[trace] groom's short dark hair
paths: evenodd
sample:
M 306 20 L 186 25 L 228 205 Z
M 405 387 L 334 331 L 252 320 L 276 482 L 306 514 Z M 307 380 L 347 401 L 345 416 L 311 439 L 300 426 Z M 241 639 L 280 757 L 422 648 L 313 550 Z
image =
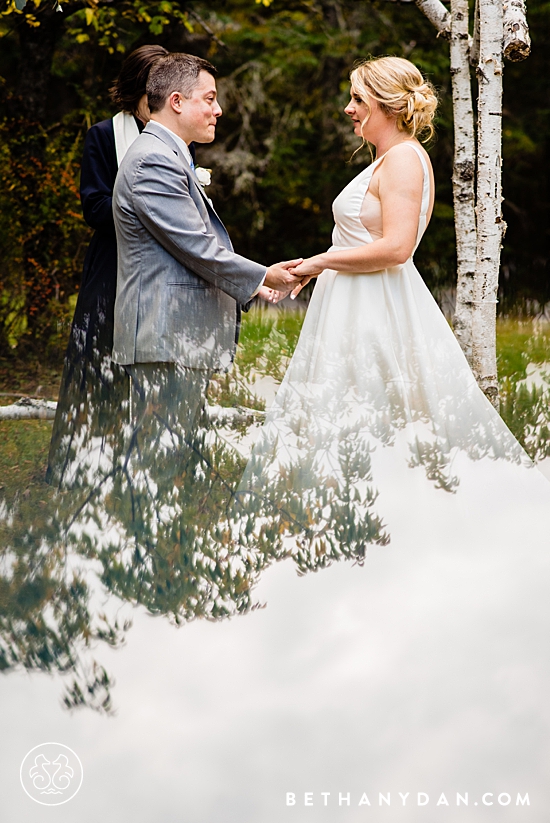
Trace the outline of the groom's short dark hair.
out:
M 147 86 L 148 105 L 151 113 L 161 111 L 167 99 L 174 91 L 178 91 L 186 98 L 191 97 L 194 89 L 197 85 L 200 72 L 205 71 L 215 77 L 217 73 L 216 69 L 210 62 L 197 56 L 183 53 L 171 53 L 159 59 L 151 69 L 148 77 Z

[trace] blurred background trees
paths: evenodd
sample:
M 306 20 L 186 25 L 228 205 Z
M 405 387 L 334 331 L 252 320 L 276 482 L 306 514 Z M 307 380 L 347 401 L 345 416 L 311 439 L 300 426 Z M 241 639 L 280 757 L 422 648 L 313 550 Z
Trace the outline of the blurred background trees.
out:
M 317 252 L 330 244 L 332 198 L 370 157 L 366 149 L 351 159 L 357 143 L 342 110 L 348 99 L 348 72 L 355 59 L 368 55 L 395 54 L 413 59 L 437 86 L 441 97 L 437 137 L 430 148 L 439 191 L 434 218 L 416 257 L 418 267 L 436 295 L 453 286 L 456 273 L 451 181 L 453 148 L 448 49 L 413 4 L 372 0 L 209 0 L 159 0 L 66 0 L 58 12 L 52 0 L 29 0 L 21 12 L 11 0 L 0 14 L 0 320 L 0 356 L 43 354 L 58 359 L 64 347 L 89 232 L 82 218 L 78 195 L 79 162 L 85 133 L 90 124 L 114 114 L 107 93 L 126 53 L 145 43 L 159 43 L 171 50 L 187 51 L 210 59 L 220 70 L 219 89 L 224 112 L 214 145 L 199 148 L 199 163 L 214 170 L 211 193 L 239 252 L 266 262 Z M 531 0 L 528 10 L 533 49 L 529 61 L 505 67 L 503 212 L 508 225 L 502 260 L 501 309 L 534 298 L 540 305 L 550 300 L 548 280 L 549 186 L 549 6 L 541 0 Z

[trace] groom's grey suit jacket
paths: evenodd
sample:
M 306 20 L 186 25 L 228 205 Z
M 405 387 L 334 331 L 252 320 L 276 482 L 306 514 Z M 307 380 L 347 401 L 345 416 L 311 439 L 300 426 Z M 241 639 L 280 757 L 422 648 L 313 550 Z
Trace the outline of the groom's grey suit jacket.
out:
M 187 367 L 212 370 L 227 370 L 234 356 L 240 318 L 240 307 L 249 301 L 264 277 L 266 268 L 233 252 L 230 238 L 179 147 L 168 131 L 151 120 L 126 153 L 119 169 L 114 189 L 113 209 L 118 245 L 118 267 L 114 333 L 113 360 L 120 364 L 160 362 L 177 362 Z

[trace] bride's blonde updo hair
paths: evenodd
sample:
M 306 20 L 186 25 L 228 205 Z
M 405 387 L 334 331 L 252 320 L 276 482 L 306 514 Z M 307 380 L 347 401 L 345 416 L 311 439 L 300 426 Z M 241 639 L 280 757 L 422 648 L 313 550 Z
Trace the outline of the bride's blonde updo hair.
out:
M 390 56 L 368 59 L 356 65 L 349 76 L 354 90 L 368 106 L 368 96 L 374 98 L 387 115 L 396 119 L 398 129 L 416 138 L 426 140 L 434 135 L 433 120 L 438 102 L 435 90 L 431 83 L 425 80 L 418 68 L 411 62 L 403 58 Z

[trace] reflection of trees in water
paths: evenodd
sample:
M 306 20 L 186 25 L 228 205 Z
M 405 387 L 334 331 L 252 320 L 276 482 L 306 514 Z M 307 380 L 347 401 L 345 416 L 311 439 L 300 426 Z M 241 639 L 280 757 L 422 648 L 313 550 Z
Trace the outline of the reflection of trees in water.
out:
M 178 624 L 198 617 L 216 620 L 249 610 L 251 603 L 250 591 L 254 580 L 253 569 L 249 561 L 234 552 L 227 528 L 220 524 L 220 515 L 228 505 L 233 484 L 242 471 L 242 465 L 236 455 L 208 443 L 209 432 L 198 430 L 188 444 L 180 444 L 172 451 L 154 450 L 145 466 L 141 453 L 138 469 L 128 467 L 116 473 L 107 494 L 96 497 L 89 506 L 94 517 L 106 520 L 117 533 L 115 538 L 107 539 L 100 533 L 96 533 L 94 553 L 102 562 L 102 580 L 109 590 L 126 600 L 144 605 L 153 614 L 168 614 Z
M 122 645 L 128 625 L 100 613 L 93 595 L 99 583 L 116 610 L 122 602 L 143 606 L 150 614 L 167 616 L 177 626 L 197 618 L 217 621 L 255 609 L 254 587 L 263 571 L 275 561 L 292 558 L 300 574 L 320 570 L 341 559 L 362 563 L 369 545 L 385 546 L 391 538 L 380 507 L 375 463 L 391 453 L 401 455 L 405 472 L 422 471 L 436 488 L 460 494 L 460 480 L 452 460 L 461 451 L 474 460 L 523 460 L 522 452 L 470 379 L 455 389 L 462 376 L 449 372 L 434 391 L 429 375 L 412 369 L 408 375 L 397 375 L 386 367 L 383 350 L 368 359 L 349 340 L 351 372 L 324 352 L 315 352 L 316 361 L 323 356 L 322 381 L 310 369 L 285 380 L 243 476 L 246 461 L 230 443 L 252 435 L 241 418 L 232 432 L 225 423 L 214 424 L 202 409 L 191 423 L 178 415 L 186 397 L 175 397 L 172 409 L 162 409 L 156 399 L 144 399 L 148 416 L 134 432 L 129 424 L 127 395 L 112 392 L 110 409 L 104 386 L 89 392 L 85 405 L 74 403 L 70 417 L 70 437 L 60 446 L 66 487 L 54 495 L 43 487 L 5 511 L 0 525 L 3 545 L 0 584 L 0 669 L 57 672 L 72 676 L 63 702 L 69 707 L 84 705 L 110 712 L 112 683 L 106 670 L 89 657 L 94 644 Z M 240 405 L 247 400 L 242 384 L 217 377 L 216 400 Z
M 338 351 L 350 351 L 350 360 L 344 363 L 316 339 L 304 343 L 299 356 L 292 363 L 258 439 L 238 490 L 241 510 L 240 540 L 269 557 L 293 556 L 301 572 L 319 569 L 338 559 L 354 559 L 361 562 L 369 544 L 387 545 L 391 538 L 378 497 L 378 479 L 372 467 L 381 467 L 394 450 L 403 461 L 403 473 L 420 468 L 435 487 L 455 494 L 461 489 L 456 458 L 462 452 L 475 462 L 485 459 L 529 463 L 521 448 L 479 390 L 468 367 L 460 374 L 448 367 L 436 349 L 428 361 L 422 352 L 408 351 L 402 368 L 390 349 L 373 340 L 368 350 L 362 349 L 353 335 L 338 344 Z M 395 459 L 391 465 L 399 473 Z
M 66 546 L 60 534 L 60 525 L 55 509 L 49 507 L 52 495 L 45 494 L 43 488 L 34 487 L 30 495 L 9 507 L 4 502 L 1 507 L 0 528 L 2 551 L 0 558 L 0 671 L 4 673 L 20 670 L 69 674 L 72 679 L 62 699 L 67 708 L 86 705 L 101 711 L 111 711 L 111 680 L 106 670 L 90 657 L 90 650 L 97 642 L 103 642 L 115 648 L 121 645 L 128 626 L 92 609 L 90 603 L 91 594 L 86 571 L 78 564 L 69 564 Z
M 47 475 L 48 482 L 57 487 L 92 486 L 97 482 L 97 478 L 110 472 L 120 450 L 120 430 L 128 400 L 128 377 L 120 367 L 113 363 L 108 355 L 93 347 L 89 352 L 82 349 L 80 335 L 89 346 L 88 336 L 75 327 L 64 366 L 61 388 L 50 448 Z
M 66 461 L 71 486 L 54 493 L 40 488 L 44 500 L 31 499 L 21 502 L 3 522 L 5 567 L 1 585 L 3 670 L 7 672 L 18 668 L 72 674 L 73 681 L 64 698 L 66 706 L 86 705 L 109 712 L 111 706 L 109 674 L 95 662 L 87 663 L 91 646 L 105 641 L 114 647 L 121 644 L 128 626 L 100 615 L 93 604 L 97 578 L 114 603 L 127 602 L 144 607 L 151 614 L 167 616 L 177 626 L 194 619 L 220 620 L 255 609 L 253 589 L 262 571 L 272 562 L 289 555 L 287 547 L 271 537 L 282 528 L 273 516 L 258 539 L 235 540 L 234 491 L 242 475 L 245 461 L 227 440 L 244 434 L 215 428 L 206 413 L 201 410 L 191 426 L 186 418 L 146 398 L 146 414 L 137 431 L 121 424 L 117 432 L 104 434 L 101 446 L 102 464 L 97 464 L 95 433 L 86 452 L 86 427 L 96 420 L 92 406 L 72 432 L 80 447 L 75 452 L 75 466 Z M 312 544 L 306 527 L 317 520 L 318 492 L 290 502 L 296 525 L 296 548 L 290 552 L 301 570 L 321 568 L 342 557 L 363 558 L 365 545 L 377 534 L 378 522 L 363 518 L 361 506 L 368 512 L 374 499 L 369 487 L 359 491 L 356 480 L 369 475 L 369 457 L 343 436 L 337 452 L 348 483 L 343 489 L 328 486 L 320 491 L 327 529 Z M 291 489 L 296 487 L 296 475 L 281 478 Z M 12 557 L 17 557 L 17 574 L 13 573 Z M 330 528 L 335 517 L 339 524 L 334 532 Z M 113 455 L 111 464 L 105 461 L 105 455 Z
M 288 430 L 267 423 L 262 433 L 261 446 L 255 449 L 239 487 L 235 509 L 237 542 L 263 557 L 265 565 L 285 557 L 292 557 L 301 573 L 325 568 L 335 560 L 352 559 L 362 564 L 368 544 L 375 543 L 386 545 L 389 537 L 374 509 L 377 493 L 372 484 L 370 447 L 359 439 L 354 429 L 341 428 L 330 435 L 298 416 L 284 420 Z
M 534 462 L 539 462 L 550 456 L 550 372 L 546 371 L 541 374 L 541 385 L 529 388 L 525 385 L 507 381 L 501 393 L 501 413 L 504 419 L 522 446 Z
M 33 489 L 29 498 L 5 509 L 1 525 L 3 540 L 0 586 L 0 670 L 7 672 L 23 669 L 73 675 L 64 697 L 66 707 L 85 705 L 104 711 L 111 711 L 111 680 L 105 669 L 89 658 L 91 646 L 104 641 L 114 647 L 121 645 L 128 626 L 97 612 L 94 596 L 98 581 L 111 596 L 111 606 L 125 602 L 145 607 L 149 613 L 166 615 L 177 625 L 197 618 L 219 620 L 254 609 L 251 592 L 261 570 L 258 558 L 236 549 L 227 523 L 220 522 L 243 470 L 243 459 L 212 432 L 207 415 L 201 412 L 191 429 L 187 421 L 181 425 L 152 402 L 145 405 L 152 410 L 137 432 L 121 425 L 118 432 L 104 436 L 101 447 L 102 463 L 98 471 L 95 439 L 91 438 L 89 453 L 86 449 L 86 428 L 94 413 L 83 415 L 72 433 L 80 444 L 73 464 L 66 462 L 71 487 L 54 493 L 47 486 Z M 105 455 L 116 455 L 115 462 L 105 462 Z

